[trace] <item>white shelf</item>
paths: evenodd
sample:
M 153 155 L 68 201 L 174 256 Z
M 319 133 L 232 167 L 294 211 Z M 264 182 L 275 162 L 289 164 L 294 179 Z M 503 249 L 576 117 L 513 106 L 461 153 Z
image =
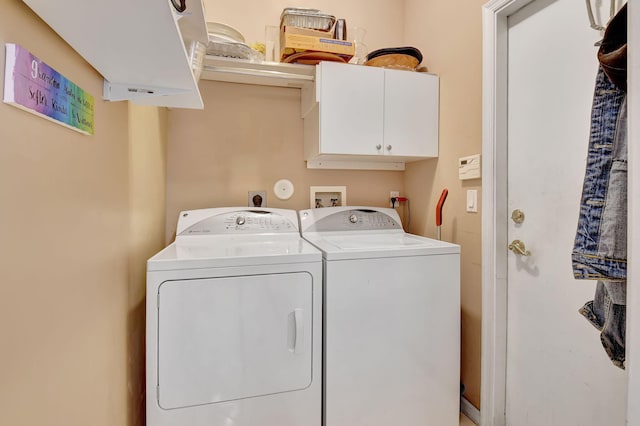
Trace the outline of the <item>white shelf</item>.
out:
M 306 87 L 313 84 L 315 80 L 315 66 L 269 62 L 252 62 L 245 60 L 230 58 L 211 56 L 206 56 L 204 63 L 204 67 L 200 79 L 207 80 L 270 86 L 301 88 Z
M 207 34 L 202 1 L 189 2 L 187 11 L 181 15 L 176 14 L 169 0 L 116 0 L 102 1 L 68 0 L 63 3 L 50 0 L 22 0 L 30 7 L 106 79 L 104 98 L 111 100 L 129 99 L 139 103 L 190 108 L 204 108 L 188 57 L 184 42 L 194 40 L 207 43 Z

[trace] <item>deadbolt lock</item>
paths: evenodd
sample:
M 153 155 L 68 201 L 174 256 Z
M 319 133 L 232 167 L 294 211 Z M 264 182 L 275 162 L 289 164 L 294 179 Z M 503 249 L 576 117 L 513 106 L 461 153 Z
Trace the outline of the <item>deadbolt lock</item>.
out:
M 513 210 L 511 217 L 513 221 L 517 224 L 521 224 L 524 220 L 525 219 L 525 215 L 524 212 L 518 209 L 514 209 L 516 210 Z

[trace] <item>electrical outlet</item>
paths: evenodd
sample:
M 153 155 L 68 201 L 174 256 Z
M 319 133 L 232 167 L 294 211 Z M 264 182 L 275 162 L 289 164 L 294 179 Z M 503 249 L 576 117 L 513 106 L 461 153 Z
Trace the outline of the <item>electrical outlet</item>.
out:
M 266 207 L 267 205 L 266 191 L 262 190 L 263 191 L 248 191 L 248 207 Z
M 392 201 L 391 203 L 391 198 L 397 198 L 400 196 L 400 192 L 398 191 L 390 191 L 390 207 L 396 207 L 400 204 L 396 201 L 395 206 Z

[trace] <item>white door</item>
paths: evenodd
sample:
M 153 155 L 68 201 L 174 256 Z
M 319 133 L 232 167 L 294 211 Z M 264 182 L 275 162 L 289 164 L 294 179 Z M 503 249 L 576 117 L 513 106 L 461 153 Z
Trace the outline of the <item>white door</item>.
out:
M 312 278 L 307 272 L 168 281 L 160 286 L 158 297 L 158 385 L 159 403 L 162 408 L 169 409 L 234 400 L 303 389 L 310 385 L 312 376 L 312 339 L 311 332 L 312 304 Z
M 508 241 L 521 240 L 530 252 L 529 256 L 508 253 L 506 415 L 507 425 L 617 426 L 625 424 L 626 404 L 626 373 L 611 364 L 601 345 L 598 332 L 577 310 L 594 295 L 595 281 L 574 281 L 570 258 L 575 234 L 588 143 L 591 105 L 597 66 L 595 41 L 599 39 L 599 33 L 589 28 L 584 2 L 572 0 L 537 0 L 508 18 L 508 217 L 516 208 L 524 212 L 524 220 L 520 225 L 508 219 Z

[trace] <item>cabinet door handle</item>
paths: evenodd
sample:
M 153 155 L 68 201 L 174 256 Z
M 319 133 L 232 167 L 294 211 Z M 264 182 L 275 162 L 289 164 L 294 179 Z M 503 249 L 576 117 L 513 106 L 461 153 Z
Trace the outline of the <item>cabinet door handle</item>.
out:
M 392 147 L 392 145 L 387 145 L 386 149 L 389 151 L 391 151 Z
M 381 150 L 382 146 L 381 144 L 377 144 L 376 147 L 376 148 L 378 151 Z

